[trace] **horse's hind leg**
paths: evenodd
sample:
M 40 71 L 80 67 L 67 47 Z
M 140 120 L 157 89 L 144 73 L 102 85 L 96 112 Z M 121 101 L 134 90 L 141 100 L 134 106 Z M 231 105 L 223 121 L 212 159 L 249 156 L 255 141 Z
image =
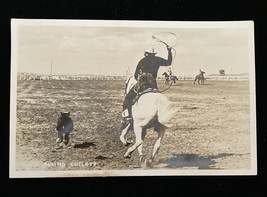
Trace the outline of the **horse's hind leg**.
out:
M 139 157 L 140 155 L 140 160 L 141 164 L 144 162 L 145 156 L 142 151 L 143 145 L 144 144 L 140 144 L 137 149 L 138 149 Z M 146 128 L 142 128 L 142 136 L 141 134 L 142 142 L 144 140 L 146 133 Z
M 142 136 L 142 127 L 139 126 L 138 128 L 135 124 L 134 128 L 134 132 L 136 137 L 135 144 L 128 149 L 124 156 L 126 158 L 130 158 L 133 151 L 141 145 L 142 145 L 143 141 Z
M 159 129 L 158 138 L 154 146 L 153 151 L 153 152 L 150 158 L 146 163 L 146 165 L 151 167 L 152 163 L 154 160 L 155 156 L 158 152 L 160 148 L 160 146 L 161 140 L 162 140 L 165 133 L 166 127 L 164 125 L 160 124 L 159 127 Z
M 162 140 L 165 133 L 166 127 L 164 125 L 160 124 L 159 127 L 158 139 L 157 140 L 154 146 L 152 155 L 151 158 L 153 162 L 155 156 L 158 152 L 160 147 L 161 140 Z

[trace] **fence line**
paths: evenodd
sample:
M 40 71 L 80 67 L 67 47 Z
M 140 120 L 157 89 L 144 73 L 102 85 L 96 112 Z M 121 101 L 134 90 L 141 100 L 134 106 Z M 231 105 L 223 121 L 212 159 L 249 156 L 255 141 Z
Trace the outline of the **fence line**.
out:
M 18 73 L 18 80 L 126 80 L 127 76 L 94 76 L 96 75 L 91 76 L 67 75 L 42 75 L 31 73 Z M 218 81 L 229 80 L 248 80 L 250 75 L 246 74 L 241 74 L 239 75 L 227 75 L 223 76 L 213 75 L 207 75 L 205 76 L 206 80 Z M 191 76 L 178 76 L 178 80 L 194 80 L 196 76 L 189 75 Z M 164 77 L 159 76 L 161 77 L 158 77 L 158 80 L 164 80 Z

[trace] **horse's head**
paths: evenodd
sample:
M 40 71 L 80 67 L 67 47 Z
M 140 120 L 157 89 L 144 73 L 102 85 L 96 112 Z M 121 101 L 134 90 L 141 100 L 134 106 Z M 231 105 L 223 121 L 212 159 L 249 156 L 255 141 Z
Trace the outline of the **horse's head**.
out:
M 168 75 L 165 71 L 162 75 L 167 76 Z

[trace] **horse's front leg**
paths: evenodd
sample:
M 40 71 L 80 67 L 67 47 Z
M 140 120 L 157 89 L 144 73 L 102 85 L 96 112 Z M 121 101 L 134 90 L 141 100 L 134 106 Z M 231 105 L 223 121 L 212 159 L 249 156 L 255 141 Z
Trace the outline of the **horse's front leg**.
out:
M 123 129 L 121 134 L 120 137 L 121 142 L 125 145 L 128 145 L 128 143 L 125 137 L 128 132 L 130 125 L 130 124 L 124 129 Z
M 143 141 L 142 136 L 142 127 L 138 126 L 140 127 L 134 126 L 134 132 L 136 137 L 135 144 L 128 149 L 124 156 L 126 158 L 130 158 L 133 151 L 141 145 L 142 145 Z

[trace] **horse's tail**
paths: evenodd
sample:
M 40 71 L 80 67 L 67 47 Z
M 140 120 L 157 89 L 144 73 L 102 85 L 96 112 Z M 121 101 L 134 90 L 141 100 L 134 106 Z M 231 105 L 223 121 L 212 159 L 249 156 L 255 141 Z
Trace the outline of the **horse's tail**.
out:
M 159 101 L 159 105 L 157 106 L 159 106 L 157 115 L 158 117 L 158 121 L 162 124 L 167 127 L 172 127 L 172 123 L 171 125 L 170 120 L 174 115 L 177 111 L 177 110 L 171 108 L 171 104 L 167 99 L 166 97 L 162 97 L 161 101 L 160 99 Z

